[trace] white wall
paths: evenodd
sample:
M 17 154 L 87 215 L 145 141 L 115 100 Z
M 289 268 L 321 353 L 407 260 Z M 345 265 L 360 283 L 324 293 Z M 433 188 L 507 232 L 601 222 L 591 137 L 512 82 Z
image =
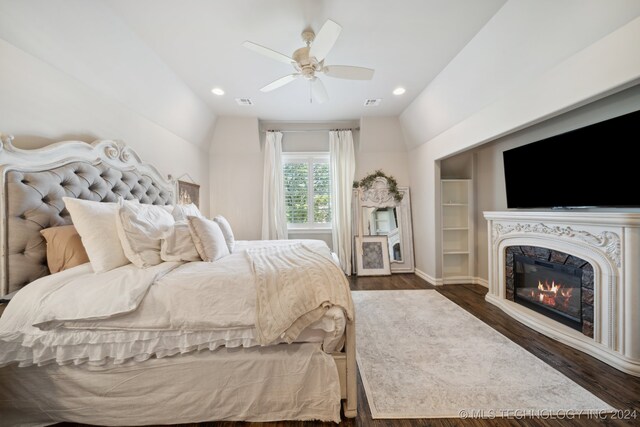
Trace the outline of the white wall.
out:
M 510 0 L 451 63 L 399 117 L 409 148 L 410 174 L 413 198 L 417 268 L 430 276 L 439 277 L 438 184 L 440 159 L 482 144 L 543 121 L 629 87 L 640 81 L 640 56 L 636 53 L 640 40 L 640 2 L 619 1 L 609 2 L 569 0 L 565 2 Z M 479 88 L 488 87 L 486 94 L 467 86 L 469 80 Z M 540 46 L 548 48 L 550 57 L 546 57 Z M 508 76 L 502 76 L 502 67 L 510 72 Z M 546 38 L 547 33 L 555 35 L 551 41 Z M 505 77 L 496 80 L 495 75 Z M 467 89 L 459 91 L 459 86 Z
M 260 132 L 260 124 L 257 118 L 219 117 L 216 123 L 210 150 L 211 213 L 226 215 L 239 239 L 261 239 L 263 163 L 264 132 Z M 356 179 L 360 178 L 379 168 L 396 177 L 400 185 L 409 185 L 407 152 L 399 122 L 397 117 L 374 117 L 361 119 L 361 130 L 353 133 L 356 146 Z M 328 132 L 287 132 L 283 138 L 283 151 L 328 151 Z M 346 123 L 262 123 L 262 128 L 292 129 L 336 127 Z M 324 240 L 332 247 L 330 233 L 290 233 L 290 238 L 316 238 Z M 353 122 L 349 126 L 357 126 L 357 122 Z
M 329 130 L 326 131 L 300 132 L 287 132 L 283 134 L 282 145 L 282 152 L 329 152 Z M 262 145 L 264 145 L 265 132 L 261 132 L 261 137 Z
M 559 64 L 640 15 L 640 3 L 636 0 L 509 0 L 426 88 L 407 109 L 402 115 L 410 146 L 414 147 L 430 140 L 498 100 L 510 96 L 512 90 L 526 86 Z M 625 54 L 625 50 L 636 46 L 622 45 L 613 50 L 617 54 Z M 585 78 L 579 74 L 573 74 L 577 78 Z
M 386 174 L 394 176 L 400 186 L 409 186 L 409 178 L 408 158 L 406 145 L 398 117 L 362 117 L 360 123 L 360 135 L 356 153 L 356 179 L 360 179 L 378 169 L 382 169 Z
M 0 8 L 0 131 L 15 135 L 15 145 L 22 148 L 35 148 L 63 140 L 79 140 L 90 142 L 96 139 L 121 139 L 136 150 L 144 160 L 154 164 L 161 173 L 179 176 L 187 172 L 201 185 L 201 206 L 207 214 L 209 201 L 207 149 L 209 137 L 216 116 L 132 33 L 122 26 L 116 35 L 110 29 L 112 24 L 118 24 L 117 18 L 99 2 L 71 1 L 68 8 L 52 2 L 27 0 L 18 2 L 1 0 Z
M 233 228 L 236 239 L 253 240 L 261 239 L 262 212 L 263 156 L 259 135 L 258 119 L 241 117 L 218 117 L 211 144 L 210 155 L 211 215 L 222 214 L 227 218 Z
M 472 151 L 476 153 L 476 250 L 476 275 L 486 280 L 488 276 L 488 246 L 487 223 L 483 215 L 483 211 L 502 210 L 507 209 L 502 152 L 506 150 L 523 145 L 618 116 L 640 109 L 640 85 L 606 98 L 500 139 Z M 603 164 L 604 171 L 592 171 L 603 175 L 603 186 L 608 179 L 615 180 L 615 172 L 605 169 L 616 165 Z M 595 149 L 599 144 L 601 150 L 607 150 L 609 141 L 591 141 L 585 143 L 585 149 Z M 624 138 L 635 138 L 629 135 L 612 135 L 613 139 Z
M 124 107 L 133 110 L 186 140 L 202 147 L 208 148 L 211 129 L 212 115 L 210 110 L 154 52 L 108 7 L 100 1 L 92 0 L 24 0 L 18 1 L 0 0 L 0 37 L 9 43 L 83 83 L 98 95 L 119 103 Z

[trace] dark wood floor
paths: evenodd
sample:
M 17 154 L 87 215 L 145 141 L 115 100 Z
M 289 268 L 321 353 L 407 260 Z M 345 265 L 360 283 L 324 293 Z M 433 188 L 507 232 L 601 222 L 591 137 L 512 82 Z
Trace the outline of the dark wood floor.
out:
M 590 426 L 595 425 L 618 426 L 640 426 L 640 378 L 629 376 L 581 352 L 559 343 L 536 332 L 512 319 L 497 308 L 485 302 L 484 297 L 486 288 L 476 285 L 453 285 L 434 287 L 413 274 L 402 274 L 385 277 L 354 277 L 350 279 L 352 290 L 431 289 L 435 289 L 443 295 L 487 324 L 616 408 L 625 411 L 636 412 L 638 419 L 614 419 L 611 414 L 602 419 L 585 418 L 559 419 L 528 418 L 524 419 L 416 419 L 394 420 L 373 420 L 361 381 L 358 375 L 358 417 L 354 419 L 343 418 L 341 426 L 386 427 L 402 427 L 425 426 L 441 427 L 458 426 Z M 185 425 L 195 427 L 283 427 L 336 426 L 332 423 L 292 422 L 261 423 L 211 422 Z M 70 426 L 75 424 L 64 423 L 57 426 Z

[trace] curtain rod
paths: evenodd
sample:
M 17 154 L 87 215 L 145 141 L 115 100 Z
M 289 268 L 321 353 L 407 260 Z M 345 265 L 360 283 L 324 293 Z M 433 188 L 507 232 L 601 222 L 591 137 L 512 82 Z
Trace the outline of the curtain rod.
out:
M 265 129 L 264 132 L 276 132 L 287 133 L 310 132 L 336 131 L 345 130 L 358 131 L 361 129 L 358 127 L 354 128 L 348 128 L 314 129 L 294 129 L 290 130 L 270 129 Z

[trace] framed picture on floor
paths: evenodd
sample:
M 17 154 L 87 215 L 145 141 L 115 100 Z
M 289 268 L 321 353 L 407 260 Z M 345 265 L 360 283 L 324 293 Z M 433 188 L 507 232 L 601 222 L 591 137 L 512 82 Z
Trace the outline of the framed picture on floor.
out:
M 355 246 L 357 273 L 358 276 L 390 275 L 390 261 L 388 247 L 388 240 L 386 235 L 375 235 L 371 236 L 355 236 Z

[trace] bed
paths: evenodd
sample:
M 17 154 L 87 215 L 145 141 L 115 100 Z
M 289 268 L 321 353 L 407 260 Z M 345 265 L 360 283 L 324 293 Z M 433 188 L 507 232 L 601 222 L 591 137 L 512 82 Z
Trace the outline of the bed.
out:
M 96 274 L 88 262 L 52 275 L 47 268 L 46 245 L 40 234 L 41 229 L 66 225 L 71 222 L 63 197 L 112 203 L 119 199 L 150 205 L 173 206 L 176 186 L 124 144 L 116 141 L 62 142 L 37 150 L 19 150 L 12 145 L 12 138 L 3 135 L 0 146 L 1 214 L 0 295 L 17 291 L 0 320 L 0 410 L 4 424 L 46 425 L 63 421 L 105 425 L 171 424 L 218 420 L 270 421 L 281 420 L 319 420 L 340 422 L 340 407 L 345 417 L 356 416 L 355 325 L 348 287 L 343 293 L 345 280 L 323 241 L 239 241 L 231 254 L 214 262 L 166 262 L 144 269 L 131 264 Z M 327 294 L 313 297 L 286 283 L 294 274 Z M 286 317 L 273 308 L 294 294 L 301 294 Z

